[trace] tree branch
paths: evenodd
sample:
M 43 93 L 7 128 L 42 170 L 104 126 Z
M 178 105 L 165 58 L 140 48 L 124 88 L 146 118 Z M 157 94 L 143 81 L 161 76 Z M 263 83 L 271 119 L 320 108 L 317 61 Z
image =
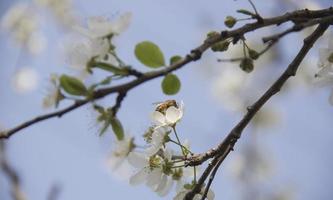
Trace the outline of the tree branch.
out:
M 59 117 L 86 104 L 91 101 L 97 100 L 113 93 L 121 92 L 126 93 L 131 89 L 141 84 L 150 80 L 158 77 L 163 76 L 184 66 L 191 62 L 198 60 L 204 52 L 214 44 L 220 41 L 230 38 L 234 38 L 235 42 L 245 34 L 252 31 L 265 27 L 273 25 L 279 25 L 286 22 L 291 21 L 297 21 L 297 19 L 308 19 L 308 20 L 333 16 L 333 8 L 331 7 L 327 9 L 312 11 L 307 9 L 301 10 L 296 11 L 289 13 L 276 17 L 268 18 L 252 23 L 247 24 L 237 29 L 229 31 L 222 31 L 221 34 L 212 37 L 204 41 L 204 43 L 194 49 L 184 58 L 182 60 L 160 70 L 144 73 L 137 76 L 137 78 L 129 82 L 108 88 L 98 90 L 94 93 L 92 98 L 76 102 L 72 105 L 68 107 L 58 111 L 36 117 L 36 118 L 29 120 L 9 130 L 0 132 L 0 139 L 8 138 L 17 132 L 32 125 L 45 120 L 56 117 Z M 321 19 L 317 19 L 316 23 L 321 23 Z
M 197 185 L 186 195 L 185 199 L 188 200 L 193 199 L 194 195 L 199 192 L 204 182 L 207 178 L 211 171 L 217 164 L 220 158 L 224 158 L 232 151 L 234 146 L 237 141 L 241 136 L 243 129 L 248 125 L 251 120 L 264 104 L 274 95 L 279 92 L 284 84 L 291 76 L 295 76 L 297 70 L 300 64 L 313 45 L 322 34 L 326 31 L 329 26 L 328 24 L 320 24 L 312 34 L 305 39 L 302 47 L 296 56 L 284 72 L 273 84 L 253 105 L 248 107 L 248 111 L 242 119 L 231 131 L 223 141 L 215 148 L 211 149 L 204 153 L 195 155 L 189 158 L 186 164 L 188 166 L 194 166 L 199 165 L 205 161 L 210 158 L 214 158 L 208 166 L 200 178 Z

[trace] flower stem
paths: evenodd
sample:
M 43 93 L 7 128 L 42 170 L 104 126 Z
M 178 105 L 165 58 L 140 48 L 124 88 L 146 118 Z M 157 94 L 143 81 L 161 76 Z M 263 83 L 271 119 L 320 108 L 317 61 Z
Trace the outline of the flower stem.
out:
M 183 155 L 186 157 L 186 154 L 184 150 L 184 147 L 181 143 L 177 133 L 176 130 L 175 126 L 172 127 L 176 137 L 178 144 L 180 147 Z M 187 149 L 186 147 L 185 149 Z

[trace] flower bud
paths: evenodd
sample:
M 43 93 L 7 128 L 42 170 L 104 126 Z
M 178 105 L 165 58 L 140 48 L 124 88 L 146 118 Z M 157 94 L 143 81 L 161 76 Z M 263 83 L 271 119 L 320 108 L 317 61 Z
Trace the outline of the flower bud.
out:
M 211 32 L 207 33 L 207 38 L 211 38 L 215 36 L 219 36 L 220 35 L 219 32 L 215 31 L 209 31 Z
M 224 23 L 227 27 L 231 28 L 235 25 L 237 21 L 234 17 L 230 16 L 227 16 L 224 22 Z
M 254 59 L 254 60 L 258 59 L 259 55 L 260 54 L 256 51 L 252 49 L 248 49 L 248 51 L 250 58 Z
M 219 42 L 213 45 L 212 45 L 211 49 L 213 50 L 211 51 L 218 52 L 222 52 L 227 50 L 230 43 L 229 41 L 225 40 L 220 42 Z
M 254 68 L 253 61 L 251 58 L 246 58 L 242 59 L 242 60 L 240 64 L 240 68 L 244 71 L 248 73 L 252 72 Z

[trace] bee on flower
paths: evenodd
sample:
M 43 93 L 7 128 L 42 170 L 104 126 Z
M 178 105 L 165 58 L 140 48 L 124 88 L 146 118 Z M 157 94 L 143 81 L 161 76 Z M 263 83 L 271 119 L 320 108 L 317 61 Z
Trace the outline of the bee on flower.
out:
M 180 121 L 183 116 L 184 109 L 184 105 L 182 101 L 178 103 L 174 100 L 168 100 L 164 102 L 159 104 L 158 104 L 155 110 L 152 114 L 152 119 L 155 124 L 159 127 L 166 126 L 173 127 Z

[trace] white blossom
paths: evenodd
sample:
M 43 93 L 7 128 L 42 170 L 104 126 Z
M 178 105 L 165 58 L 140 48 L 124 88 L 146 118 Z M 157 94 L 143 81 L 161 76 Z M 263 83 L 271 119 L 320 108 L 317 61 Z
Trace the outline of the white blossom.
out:
M 159 155 L 148 156 L 147 154 L 143 153 L 131 152 L 128 157 L 129 163 L 139 170 L 130 178 L 130 184 L 135 185 L 144 183 L 160 196 L 164 196 L 168 194 L 172 187 L 174 183 L 172 176 L 173 172 L 172 167 L 173 163 L 172 162 L 172 151 L 167 148 L 163 148 Z
M 44 36 L 39 29 L 39 21 L 38 17 L 36 13 L 37 13 L 33 6 L 25 2 L 15 4 L 12 8 L 10 8 L 7 12 L 2 19 L 1 24 L 2 28 L 10 33 L 10 34 L 18 44 L 28 49 L 30 53 L 37 54 L 41 52 L 45 48 L 46 44 L 46 40 Z
M 65 52 L 66 60 L 70 67 L 79 71 L 83 77 L 88 73 L 87 69 L 88 65 L 92 60 L 92 59 L 96 60 L 94 61 L 103 60 L 106 55 L 108 55 L 108 52 L 110 48 L 110 45 L 107 39 L 96 39 L 82 38 L 78 40 L 72 40 L 65 44 Z
M 87 27 L 77 26 L 74 27 L 75 31 L 76 30 L 87 37 L 95 39 L 98 38 L 106 37 L 112 34 L 116 34 L 117 35 L 126 30 L 130 23 L 132 14 L 130 13 L 126 13 L 122 15 L 116 20 L 112 21 L 111 21 L 107 18 L 103 16 L 99 16 L 91 17 L 87 20 Z
M 58 75 L 54 74 L 51 74 L 50 80 L 51 84 L 49 88 L 48 89 L 48 94 L 44 97 L 43 102 L 43 107 L 45 108 L 49 108 L 55 106 L 57 106 L 58 102 L 63 98 L 62 94 L 60 92 L 58 80 L 59 79 Z
M 316 75 L 317 80 L 315 84 L 319 84 L 323 86 L 333 86 L 333 33 L 331 33 L 328 43 L 328 48 L 323 48 L 319 49 L 319 60 L 318 64 L 319 70 Z M 329 99 L 330 104 L 333 105 L 333 88 L 332 90 Z
M 158 150 L 162 148 L 166 141 L 165 140 L 167 133 L 168 135 L 168 130 L 164 127 L 160 127 L 153 130 L 150 146 L 146 149 L 146 153 L 151 156 L 152 155 L 156 154 L 158 151 Z
M 155 124 L 156 122 L 157 127 L 166 126 L 173 126 L 178 122 L 180 121 L 183 116 L 184 108 L 183 102 L 182 101 L 176 106 L 171 106 L 166 109 L 165 113 L 160 112 L 158 111 L 154 111 L 152 114 L 152 119 Z
M 158 184 L 158 182 L 162 174 L 161 169 L 161 164 L 163 159 L 159 156 L 155 155 L 151 157 L 144 153 L 132 152 L 128 155 L 128 160 L 131 165 L 136 168 L 140 170 L 130 178 L 130 184 L 133 185 L 137 185 L 142 183 L 147 182 L 147 185 L 151 185 Z
M 63 25 L 67 26 L 71 26 L 76 23 L 76 18 L 74 15 L 74 10 L 72 4 L 72 0 L 34 0 L 34 1 L 37 5 L 42 6 L 50 10 L 52 14 L 56 17 L 56 19 L 60 21 Z
M 125 136 L 122 140 L 116 140 L 115 143 L 115 147 L 110 156 L 108 160 L 108 162 L 110 166 L 113 170 L 117 169 L 126 159 L 135 146 L 133 142 L 133 137 L 126 135 Z

